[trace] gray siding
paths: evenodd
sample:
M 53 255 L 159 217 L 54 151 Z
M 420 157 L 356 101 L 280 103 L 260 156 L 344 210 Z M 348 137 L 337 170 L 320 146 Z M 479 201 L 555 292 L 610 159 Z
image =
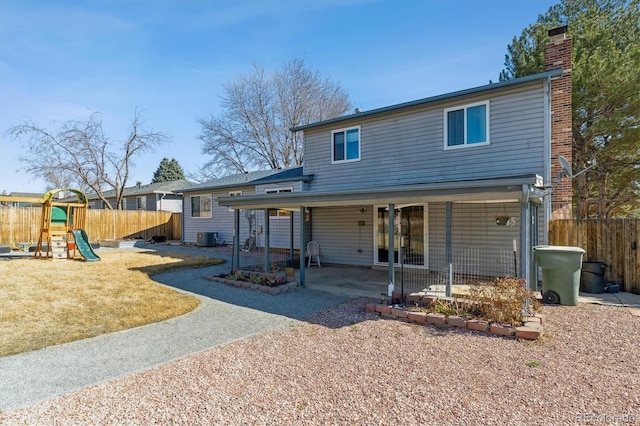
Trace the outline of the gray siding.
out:
M 147 195 L 143 196 L 146 197 L 146 211 L 157 211 L 157 195 L 155 194 L 151 194 Z
M 198 232 L 218 232 L 218 238 L 220 242 L 224 241 L 232 242 L 233 238 L 234 218 L 232 210 L 225 206 L 219 206 L 215 197 L 228 196 L 230 192 L 242 191 L 242 195 L 249 195 L 262 194 L 268 189 L 289 188 L 298 193 L 301 189 L 301 181 L 288 182 L 271 183 L 255 186 L 248 186 L 233 188 L 227 188 L 223 190 L 187 193 L 184 197 L 184 235 L 183 239 L 185 242 L 196 243 Z M 239 238 L 241 245 L 249 237 L 250 227 L 255 230 L 255 226 L 262 226 L 263 232 L 256 235 L 256 242 L 257 246 L 263 247 L 265 242 L 264 229 L 265 214 L 263 210 L 257 210 L 250 222 L 247 212 L 242 210 L 240 214 L 240 231 Z M 270 223 L 271 229 L 270 246 L 274 248 L 289 248 L 289 218 L 284 217 L 280 218 L 272 218 Z M 191 196 L 212 194 L 212 218 L 191 218 Z M 299 248 L 299 213 L 294 213 L 294 248 Z
M 542 83 L 536 83 L 523 88 L 494 93 L 490 98 L 490 145 L 444 150 L 444 108 L 488 100 L 479 96 L 400 113 L 396 112 L 383 117 L 364 117 L 361 122 L 354 120 L 346 124 L 307 130 L 305 134 L 305 174 L 314 174 L 311 190 L 340 190 L 377 185 L 391 185 L 407 183 L 420 183 L 519 175 L 530 173 L 543 174 L 544 100 Z M 331 130 L 361 125 L 361 161 L 338 164 L 331 164 Z
M 312 238 L 320 244 L 320 259 L 322 263 L 368 266 L 373 265 L 373 219 L 371 205 L 365 214 L 358 213 L 359 206 L 351 206 L 347 207 L 312 208 Z M 358 221 L 365 220 L 365 226 L 359 226 Z
M 275 248 L 290 248 L 290 223 L 291 217 L 271 217 L 270 222 L 270 247 Z M 287 188 L 291 188 L 293 193 L 302 191 L 302 182 L 298 181 L 292 181 L 286 182 L 270 183 L 256 186 L 256 194 L 263 194 L 268 190 L 273 190 Z M 294 228 L 294 248 L 298 249 L 300 237 L 299 222 L 299 212 L 293 212 Z M 259 210 L 256 216 L 257 223 L 264 229 L 265 219 L 265 211 Z M 258 246 L 264 247 L 264 235 L 258 235 L 257 242 Z
M 514 238 L 519 243 L 519 221 L 520 209 L 518 203 L 468 204 L 455 203 L 453 207 L 453 232 L 453 256 L 457 272 L 464 272 L 469 266 L 480 267 L 479 271 L 484 274 L 494 276 L 501 276 L 513 269 L 512 247 Z M 312 238 L 319 242 L 321 250 L 321 262 L 350 265 L 372 266 L 374 259 L 374 218 L 371 213 L 374 209 L 370 206 L 365 214 L 358 213 L 359 205 L 358 206 L 312 208 Z M 429 203 L 428 208 L 428 236 L 429 269 L 436 271 L 443 271 L 447 268 L 444 261 L 445 233 L 445 203 Z M 514 226 L 498 226 L 495 222 L 495 216 L 504 213 L 517 218 Z M 365 226 L 357 225 L 360 220 L 365 220 Z
M 284 217 L 270 217 L 270 248 L 290 248 L 290 229 L 291 217 L 282 216 Z M 263 231 L 257 235 L 256 244 L 259 247 L 264 247 L 265 243 L 265 214 L 264 210 L 258 210 L 256 213 L 256 223 Z M 294 249 L 298 249 L 300 237 L 299 214 L 294 212 L 293 216 L 294 226 Z
M 513 270 L 513 239 L 517 241 L 518 257 L 520 249 L 519 245 L 520 237 L 520 203 L 465 204 L 455 203 L 452 206 L 452 238 L 454 270 L 460 272 L 464 272 L 470 267 L 479 267 L 480 273 L 492 276 L 503 276 Z M 445 254 L 446 230 L 445 203 L 430 203 L 429 208 L 429 269 L 436 271 L 446 271 Z M 495 216 L 505 214 L 517 218 L 513 226 L 497 226 L 495 220 Z
M 216 201 L 216 197 L 225 196 L 229 196 L 229 189 L 224 190 L 187 193 L 184 197 L 183 206 L 184 215 L 183 220 L 184 224 L 183 237 L 183 242 L 196 243 L 198 232 L 218 232 L 218 238 L 220 242 L 225 241 L 230 243 L 233 241 L 234 219 L 234 213 L 228 207 L 218 205 Z M 212 218 L 191 218 L 191 197 L 206 195 L 208 194 L 212 195 Z M 239 232 L 240 244 L 249 236 L 249 226 L 248 221 L 245 217 L 245 212 L 241 210 L 240 219 L 240 234 Z M 255 193 L 253 187 L 241 187 L 236 189 L 246 195 Z

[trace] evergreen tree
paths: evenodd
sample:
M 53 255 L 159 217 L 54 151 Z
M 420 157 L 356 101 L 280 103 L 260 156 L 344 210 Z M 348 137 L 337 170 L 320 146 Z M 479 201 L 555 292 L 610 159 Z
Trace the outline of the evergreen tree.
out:
M 576 214 L 578 218 L 640 217 L 640 0 L 562 0 L 560 4 L 552 6 L 545 15 L 540 15 L 537 22 L 524 29 L 520 37 L 514 38 L 505 58 L 505 68 L 500 75 L 500 81 L 544 71 L 543 52 L 548 39 L 547 31 L 556 26 L 567 24 L 569 36 L 573 41 L 572 73 L 573 83 L 573 161 L 574 173 L 581 170 L 588 161 L 595 158 L 598 164 L 596 168 L 575 178 L 574 191 L 576 202 Z
M 155 172 L 151 183 L 165 182 L 178 180 L 185 179 L 184 171 L 175 158 L 169 159 L 165 157 L 162 160 L 159 166 Z

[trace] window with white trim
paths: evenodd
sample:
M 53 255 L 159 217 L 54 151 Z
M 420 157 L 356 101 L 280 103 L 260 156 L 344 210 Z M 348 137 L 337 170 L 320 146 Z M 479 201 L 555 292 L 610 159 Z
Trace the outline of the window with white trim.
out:
M 288 210 L 280 209 L 273 209 L 269 210 L 269 217 L 290 217 L 292 212 Z M 282 188 L 266 189 L 264 194 L 287 193 L 292 192 L 292 188 Z
M 146 210 L 146 196 L 137 196 L 136 199 L 136 206 L 137 210 Z
M 451 149 L 489 144 L 489 101 L 486 102 L 471 104 L 459 107 L 448 108 L 444 110 L 444 149 Z
M 230 191 L 228 195 L 230 196 L 228 197 L 242 196 L 242 192 L 241 190 L 239 191 Z M 234 209 L 233 208 L 229 208 L 229 211 L 234 211 Z
M 212 218 L 212 197 L 209 193 L 205 195 L 195 196 L 190 196 L 191 202 L 191 218 Z
M 336 163 L 352 161 L 360 161 L 360 126 L 349 128 L 336 130 L 331 132 L 332 144 L 332 163 Z

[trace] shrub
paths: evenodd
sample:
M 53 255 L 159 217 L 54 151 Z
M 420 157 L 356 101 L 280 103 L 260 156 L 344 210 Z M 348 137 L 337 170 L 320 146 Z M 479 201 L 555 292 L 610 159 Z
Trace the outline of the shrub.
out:
M 482 283 L 471 288 L 468 298 L 475 303 L 480 316 L 485 320 L 493 323 L 508 324 L 515 326 L 522 324 L 523 312 L 530 316 L 540 307 L 533 291 L 526 289 L 526 281 L 522 279 L 507 277 L 495 279 L 492 283 Z M 528 311 L 526 311 L 526 305 L 528 299 L 529 303 Z

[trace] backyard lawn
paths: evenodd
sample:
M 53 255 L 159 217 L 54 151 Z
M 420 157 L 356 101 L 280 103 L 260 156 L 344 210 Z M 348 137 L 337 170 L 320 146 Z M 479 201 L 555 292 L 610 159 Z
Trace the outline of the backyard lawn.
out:
M 98 262 L 36 259 L 32 257 L 0 261 L 0 356 L 30 351 L 164 320 L 184 314 L 196 308 L 200 303 L 197 298 L 171 289 L 156 283 L 151 279 L 152 275 L 180 268 L 207 266 L 224 262 L 217 258 L 170 253 L 116 251 L 107 253 L 100 253 L 102 260 Z

